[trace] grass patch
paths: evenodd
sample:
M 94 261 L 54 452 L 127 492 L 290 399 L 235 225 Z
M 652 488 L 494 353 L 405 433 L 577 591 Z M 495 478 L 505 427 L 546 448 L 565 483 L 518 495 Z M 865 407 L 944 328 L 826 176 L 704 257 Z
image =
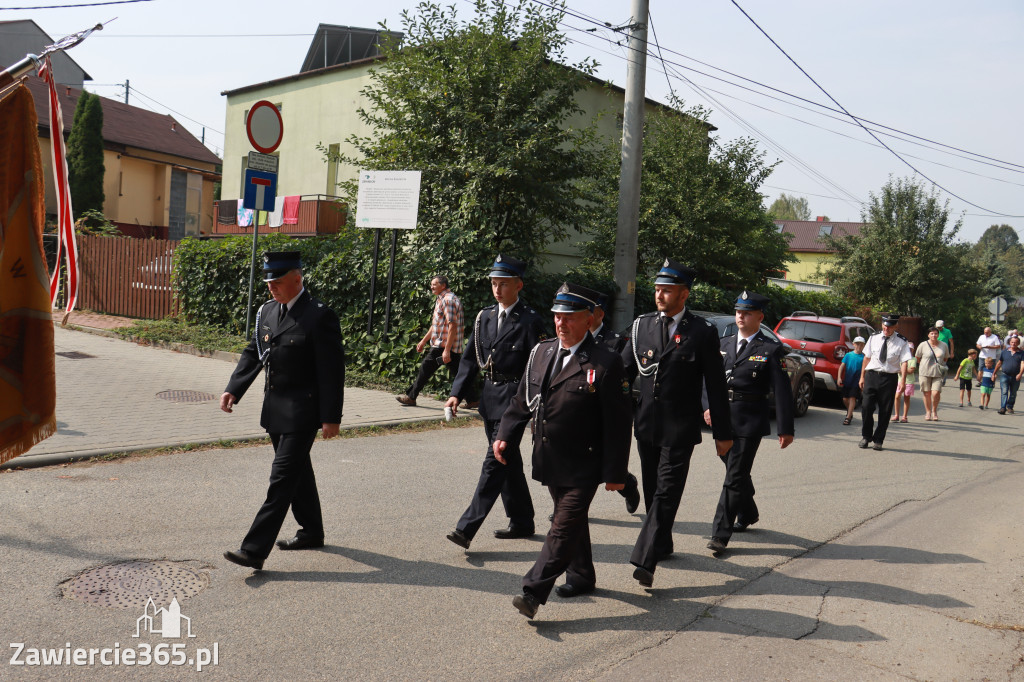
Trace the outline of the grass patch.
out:
M 124 339 L 146 343 L 180 343 L 190 345 L 201 351 L 221 351 L 240 353 L 247 345 L 244 337 L 216 326 L 206 325 L 188 324 L 175 317 L 170 317 L 159 320 L 136 320 L 131 325 L 113 329 L 114 333 Z

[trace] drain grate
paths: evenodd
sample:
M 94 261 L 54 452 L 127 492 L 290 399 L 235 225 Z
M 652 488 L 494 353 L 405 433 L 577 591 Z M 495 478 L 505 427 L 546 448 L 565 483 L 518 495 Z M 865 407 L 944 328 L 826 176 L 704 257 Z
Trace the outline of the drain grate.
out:
M 209 586 L 210 579 L 208 571 L 202 570 L 199 562 L 162 560 L 152 561 L 135 560 L 102 566 L 86 571 L 62 584 L 63 595 L 68 599 L 113 608 L 132 608 L 144 606 L 150 597 L 158 607 L 167 605 L 176 597 L 179 601 L 197 594 Z
M 66 351 L 62 352 L 56 352 L 55 355 L 63 357 L 70 359 L 84 359 L 95 358 L 95 356 L 83 352 L 75 351 Z
M 213 401 L 219 399 L 216 395 L 199 391 L 187 390 L 167 390 L 156 393 L 156 397 L 166 400 L 179 403 L 197 403 Z

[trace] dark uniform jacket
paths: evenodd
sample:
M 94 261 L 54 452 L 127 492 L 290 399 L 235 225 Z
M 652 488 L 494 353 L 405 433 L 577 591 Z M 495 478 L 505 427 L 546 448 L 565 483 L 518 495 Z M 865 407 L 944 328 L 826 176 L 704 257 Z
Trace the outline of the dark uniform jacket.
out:
M 532 415 L 534 420 L 532 477 L 547 486 L 566 487 L 594 487 L 603 482 L 626 483 L 630 447 L 631 417 L 629 386 L 621 360 L 612 350 L 595 342 L 589 331 L 587 337 L 558 374 L 551 379 L 546 396 L 541 395 L 544 378 L 551 369 L 559 346 L 557 339 L 540 342 L 532 362 L 501 422 L 497 439 L 517 443 Z M 539 397 L 535 412 L 531 413 L 528 400 Z
M 516 391 L 518 382 L 524 371 L 531 350 L 543 336 L 543 321 L 537 313 L 520 299 L 511 310 L 497 334 L 498 304 L 482 309 L 474 322 L 450 395 L 461 399 L 479 372 L 483 372 L 484 380 L 480 398 L 479 411 L 484 420 L 499 421 Z
M 253 339 L 244 351 L 226 389 L 239 401 L 261 370 L 265 370 L 264 399 L 260 424 L 270 433 L 290 433 L 315 431 L 324 423 L 332 424 L 341 422 L 344 385 L 344 353 L 338 318 L 332 310 L 304 291 L 282 321 L 278 322 L 282 305 L 272 300 L 264 304 L 260 310 Z
M 634 429 L 637 440 L 660 446 L 696 445 L 702 441 L 701 428 L 703 424 L 702 388 L 706 383 L 713 423 L 712 430 L 715 440 L 732 440 L 731 421 L 717 330 L 712 324 L 686 309 L 666 349 L 661 349 L 661 328 L 657 320 L 658 313 L 645 314 L 634 322 L 632 336 L 627 342 L 621 354 L 630 381 L 638 378 L 639 390 L 635 397 Z M 640 372 L 649 370 L 656 363 L 657 370 L 645 376 Z
M 623 336 L 611 329 L 606 321 L 597 332 L 599 333 L 593 335 L 596 342 L 608 345 L 611 349 L 617 353 L 621 353 L 627 341 L 626 337 Z
M 731 414 L 733 432 L 740 437 L 763 437 L 771 434 L 769 418 L 770 406 L 767 397 L 770 390 L 774 390 L 776 409 L 777 430 L 780 435 L 794 435 L 794 408 L 790 378 L 785 368 L 785 359 L 787 348 L 757 332 L 749 341 L 740 358 L 736 356 L 737 338 L 735 334 L 721 339 L 721 351 L 727 378 L 727 388 L 732 391 Z

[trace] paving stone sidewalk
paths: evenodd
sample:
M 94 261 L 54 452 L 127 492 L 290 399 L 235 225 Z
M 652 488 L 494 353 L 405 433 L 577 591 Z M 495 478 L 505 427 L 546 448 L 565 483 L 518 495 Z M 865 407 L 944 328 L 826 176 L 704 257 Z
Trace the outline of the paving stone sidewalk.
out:
M 259 425 L 261 403 L 259 378 L 231 415 L 219 410 L 219 398 L 234 367 L 231 362 L 136 344 L 115 338 L 55 326 L 58 432 L 22 456 L 7 463 L 3 467 L 35 466 L 117 452 L 230 439 L 258 438 L 267 435 Z M 402 407 L 390 393 L 346 387 L 342 428 L 443 419 L 443 403 L 420 396 L 418 407 Z M 69 323 L 82 324 L 82 319 L 70 318 Z M 101 324 L 110 322 L 101 319 L 89 321 Z M 160 396 L 172 391 L 171 400 Z

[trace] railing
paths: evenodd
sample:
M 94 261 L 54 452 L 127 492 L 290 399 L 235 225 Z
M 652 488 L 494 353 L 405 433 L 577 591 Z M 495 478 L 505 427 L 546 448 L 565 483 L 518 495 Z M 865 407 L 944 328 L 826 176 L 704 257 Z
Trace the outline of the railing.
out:
M 336 196 L 316 194 L 299 196 L 298 224 L 284 224 L 274 227 L 264 224 L 259 225 L 260 234 L 277 233 L 296 235 L 336 234 L 346 224 L 347 208 Z M 230 223 L 219 218 L 215 220 L 212 235 L 237 234 L 252 234 L 252 225 L 242 227 L 237 224 L 237 218 L 229 216 Z M 221 202 L 214 202 L 214 215 L 219 216 L 221 209 Z M 283 197 L 278 197 L 277 201 L 283 201 Z M 231 200 L 236 206 L 238 200 Z M 231 212 L 235 217 L 238 212 Z

